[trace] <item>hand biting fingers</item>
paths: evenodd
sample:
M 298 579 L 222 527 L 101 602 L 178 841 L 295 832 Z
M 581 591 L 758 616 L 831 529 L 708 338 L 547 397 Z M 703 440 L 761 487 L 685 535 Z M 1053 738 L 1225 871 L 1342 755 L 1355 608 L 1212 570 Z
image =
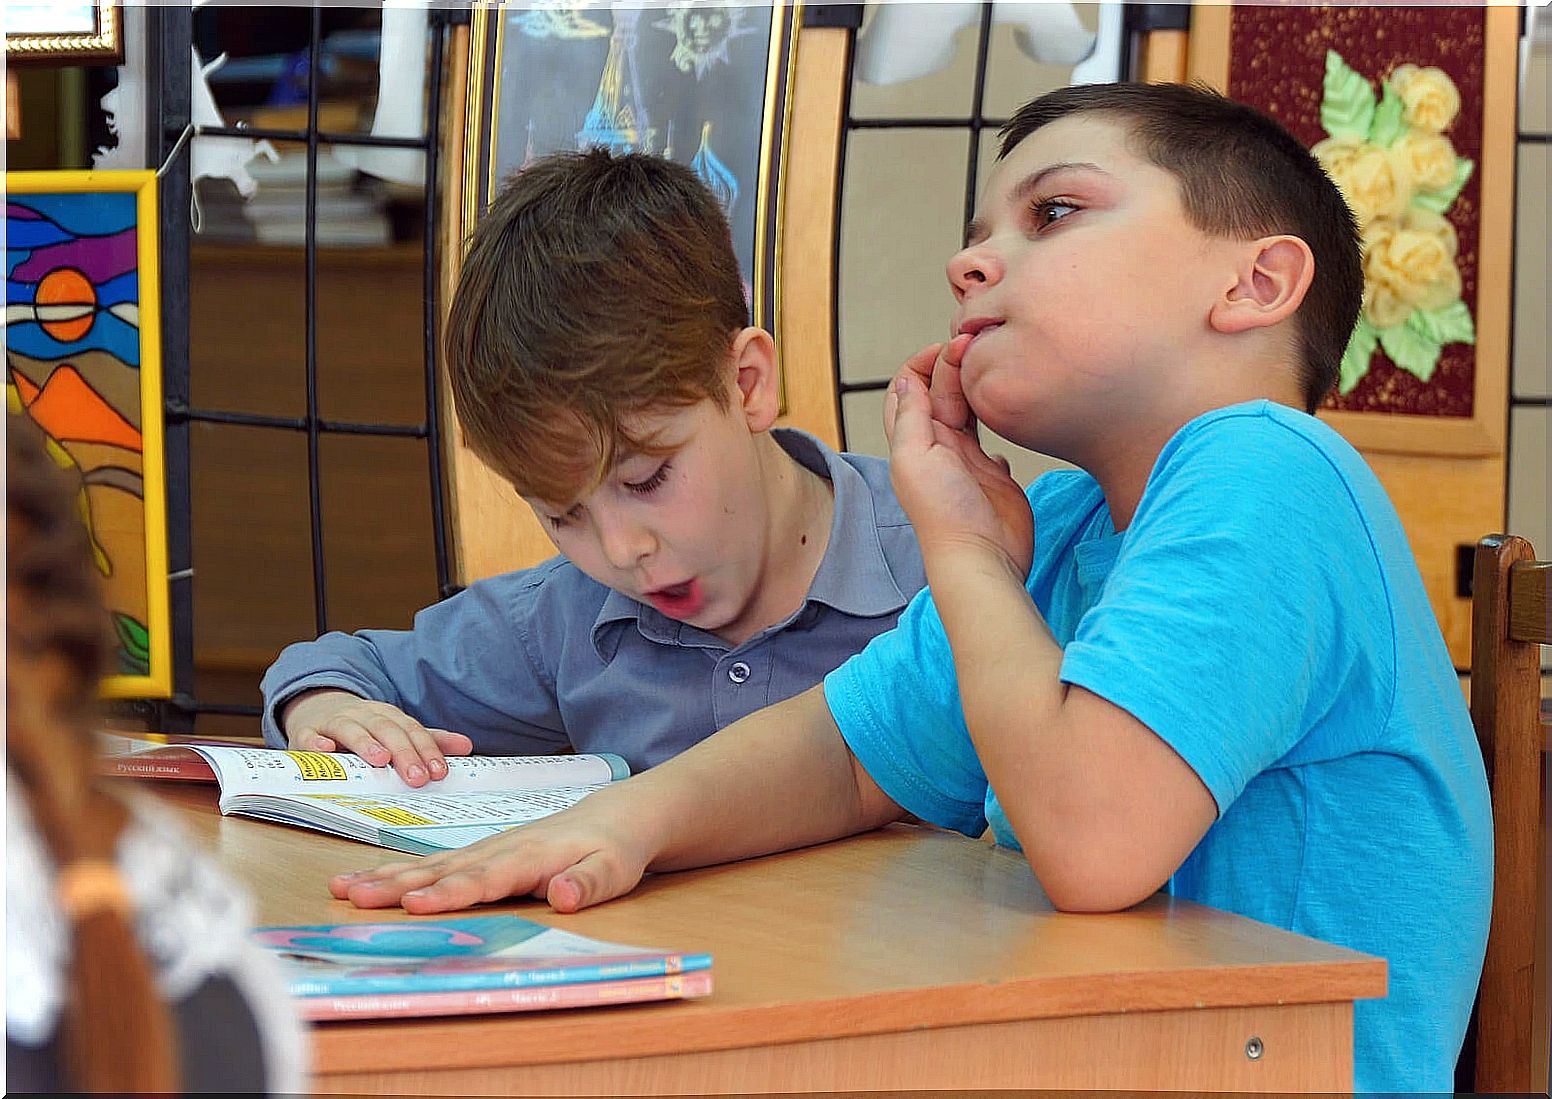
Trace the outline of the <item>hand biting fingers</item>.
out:
M 969 334 L 960 334 L 943 346 L 931 373 L 930 386 L 933 417 L 951 428 L 968 432 L 974 428 L 975 418 L 964 395 L 961 383 L 961 360 L 973 337 Z
M 910 357 L 896 373 L 885 395 L 883 416 L 886 434 L 893 422 L 898 399 L 895 382 L 902 376 L 918 378 L 924 386 L 929 386 L 935 364 L 944 345 L 935 343 L 927 346 Z
M 891 394 L 895 398 L 892 417 L 886 423 L 886 434 L 892 459 L 896 455 L 929 448 L 934 440 L 934 426 L 926 391 L 918 378 L 903 370 L 892 383 Z

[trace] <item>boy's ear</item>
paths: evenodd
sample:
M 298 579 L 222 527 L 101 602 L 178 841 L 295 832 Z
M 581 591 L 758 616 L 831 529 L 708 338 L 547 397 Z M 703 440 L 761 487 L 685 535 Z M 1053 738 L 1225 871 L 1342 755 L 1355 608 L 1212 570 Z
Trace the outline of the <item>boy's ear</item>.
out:
M 780 402 L 778 369 L 773 338 L 763 328 L 751 326 L 742 329 L 735 335 L 730 355 L 738 397 L 746 423 L 752 432 L 764 432 L 772 426 L 779 413 Z
M 1216 331 L 1229 334 L 1276 325 L 1292 316 L 1302 303 L 1314 276 L 1314 258 L 1308 244 L 1296 235 L 1266 236 L 1245 245 L 1235 284 L 1213 306 L 1208 320 Z

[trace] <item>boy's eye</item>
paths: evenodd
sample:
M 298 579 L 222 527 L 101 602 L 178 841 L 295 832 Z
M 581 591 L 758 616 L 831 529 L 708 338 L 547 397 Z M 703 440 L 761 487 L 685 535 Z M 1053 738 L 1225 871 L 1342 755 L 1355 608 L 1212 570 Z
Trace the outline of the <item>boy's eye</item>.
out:
M 625 488 L 631 492 L 643 495 L 650 494 L 659 488 L 665 481 L 671 468 L 671 463 L 665 461 L 647 478 L 638 482 L 623 482 Z
M 552 529 L 559 531 L 569 527 L 578 517 L 581 508 L 574 508 L 562 515 L 544 515 L 545 519 Z
M 1077 207 L 1072 203 L 1058 199 L 1039 200 L 1031 205 L 1031 216 L 1036 229 L 1041 229 L 1058 221 L 1076 211 Z

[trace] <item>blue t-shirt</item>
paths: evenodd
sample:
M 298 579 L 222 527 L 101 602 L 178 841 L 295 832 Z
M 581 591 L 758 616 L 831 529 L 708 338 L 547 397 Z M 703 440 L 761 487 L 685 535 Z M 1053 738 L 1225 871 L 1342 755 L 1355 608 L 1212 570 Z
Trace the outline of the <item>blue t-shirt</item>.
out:
M 1117 534 L 1098 483 L 1083 472 L 1048 473 L 1027 490 L 1035 518 L 1036 552 L 1026 590 L 1064 648 L 1061 676 L 1129 711 L 1171 746 L 1197 773 L 1216 801 L 1219 817 L 1167 885 L 1172 894 L 1388 959 L 1390 994 L 1355 1006 L 1355 1085 L 1359 1090 L 1448 1091 L 1480 973 L 1490 911 L 1492 843 L 1486 775 L 1460 687 L 1398 518 L 1373 473 L 1336 432 L 1312 417 L 1264 400 L 1215 411 L 1186 424 L 1161 452 L 1129 529 Z M 850 748 L 888 795 L 923 819 L 973 835 L 991 825 L 1000 843 L 1017 845 L 965 727 L 949 645 L 929 592 L 922 592 L 886 635 L 825 679 L 828 704 Z

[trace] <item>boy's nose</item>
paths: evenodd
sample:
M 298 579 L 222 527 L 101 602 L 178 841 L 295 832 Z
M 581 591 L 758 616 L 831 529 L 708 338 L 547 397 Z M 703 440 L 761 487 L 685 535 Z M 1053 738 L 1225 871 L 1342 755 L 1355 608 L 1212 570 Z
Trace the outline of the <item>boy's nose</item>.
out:
M 643 525 L 625 520 L 613 519 L 598 521 L 597 534 L 602 554 L 611 567 L 620 571 L 630 570 L 651 554 L 655 544 L 651 532 Z
M 1000 275 L 1000 269 L 995 259 L 983 245 L 972 245 L 964 248 L 949 260 L 946 270 L 948 278 L 957 300 L 961 298 L 973 287 L 994 283 Z

